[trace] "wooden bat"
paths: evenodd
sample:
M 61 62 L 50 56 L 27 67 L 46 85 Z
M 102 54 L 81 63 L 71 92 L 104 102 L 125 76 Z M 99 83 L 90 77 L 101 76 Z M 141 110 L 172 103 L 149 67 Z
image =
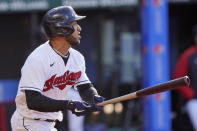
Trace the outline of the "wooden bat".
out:
M 185 77 L 182 77 L 172 80 L 159 84 L 146 88 L 136 91 L 132 93 L 115 98 L 105 101 L 96 105 L 101 106 L 103 106 L 109 104 L 111 104 L 127 100 L 132 99 L 139 97 L 145 96 L 153 94 L 162 92 L 178 88 L 184 86 L 189 86 L 190 82 L 190 80 L 188 76 L 183 76 Z

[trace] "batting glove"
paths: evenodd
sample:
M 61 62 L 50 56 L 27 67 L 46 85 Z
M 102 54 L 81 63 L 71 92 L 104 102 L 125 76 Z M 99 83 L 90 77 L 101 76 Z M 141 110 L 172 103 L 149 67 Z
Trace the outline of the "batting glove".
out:
M 104 97 L 97 95 L 95 95 L 94 98 L 95 103 L 95 107 L 97 111 L 102 111 L 103 110 L 103 106 L 97 106 L 98 103 L 102 103 L 105 99 Z
M 72 101 L 68 101 L 67 108 L 72 111 L 72 113 L 78 116 L 80 116 L 88 114 L 88 113 L 96 111 L 97 109 L 94 105 L 86 103 L 87 102 Z

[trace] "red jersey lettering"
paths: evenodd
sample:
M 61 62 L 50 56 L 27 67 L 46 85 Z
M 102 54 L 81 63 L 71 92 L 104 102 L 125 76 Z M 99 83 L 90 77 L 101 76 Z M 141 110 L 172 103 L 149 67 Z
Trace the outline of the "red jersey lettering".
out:
M 56 77 L 56 75 L 54 75 L 49 79 L 45 82 L 45 89 L 44 87 L 43 91 L 47 91 L 53 88 L 54 87 L 56 87 L 60 89 L 61 90 L 62 90 L 68 85 L 74 85 L 76 81 L 80 78 L 81 74 L 81 71 L 75 73 L 73 72 L 70 73 L 70 71 L 66 71 L 62 76 Z

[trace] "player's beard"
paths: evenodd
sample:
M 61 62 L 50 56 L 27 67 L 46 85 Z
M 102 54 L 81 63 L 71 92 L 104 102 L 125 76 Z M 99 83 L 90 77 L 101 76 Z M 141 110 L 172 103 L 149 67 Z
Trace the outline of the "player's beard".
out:
M 79 41 L 74 37 L 71 35 L 67 36 L 64 38 L 69 42 L 71 46 L 75 45 L 79 45 L 80 43 L 80 41 Z

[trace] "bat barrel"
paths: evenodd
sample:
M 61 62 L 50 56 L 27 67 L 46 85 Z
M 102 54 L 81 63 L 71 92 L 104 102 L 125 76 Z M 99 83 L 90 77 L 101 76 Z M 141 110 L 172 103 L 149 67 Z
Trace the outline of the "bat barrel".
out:
M 174 89 L 184 86 L 189 86 L 190 84 L 190 80 L 188 76 L 184 76 L 184 77 L 179 78 L 172 80 L 171 80 L 167 82 L 163 83 L 153 86 L 137 91 L 136 93 L 138 97 L 141 96 L 149 95 L 152 94 L 159 93 L 165 91 Z
M 157 85 L 142 89 L 132 93 L 130 93 L 126 95 L 111 99 L 98 104 L 96 105 L 100 106 L 103 106 L 109 104 L 111 104 L 127 100 L 132 99 L 139 97 L 153 94 L 162 92 L 178 88 L 184 86 L 189 86 L 190 84 L 190 80 L 188 76 L 186 76 L 172 80 L 159 84 L 157 84 Z

